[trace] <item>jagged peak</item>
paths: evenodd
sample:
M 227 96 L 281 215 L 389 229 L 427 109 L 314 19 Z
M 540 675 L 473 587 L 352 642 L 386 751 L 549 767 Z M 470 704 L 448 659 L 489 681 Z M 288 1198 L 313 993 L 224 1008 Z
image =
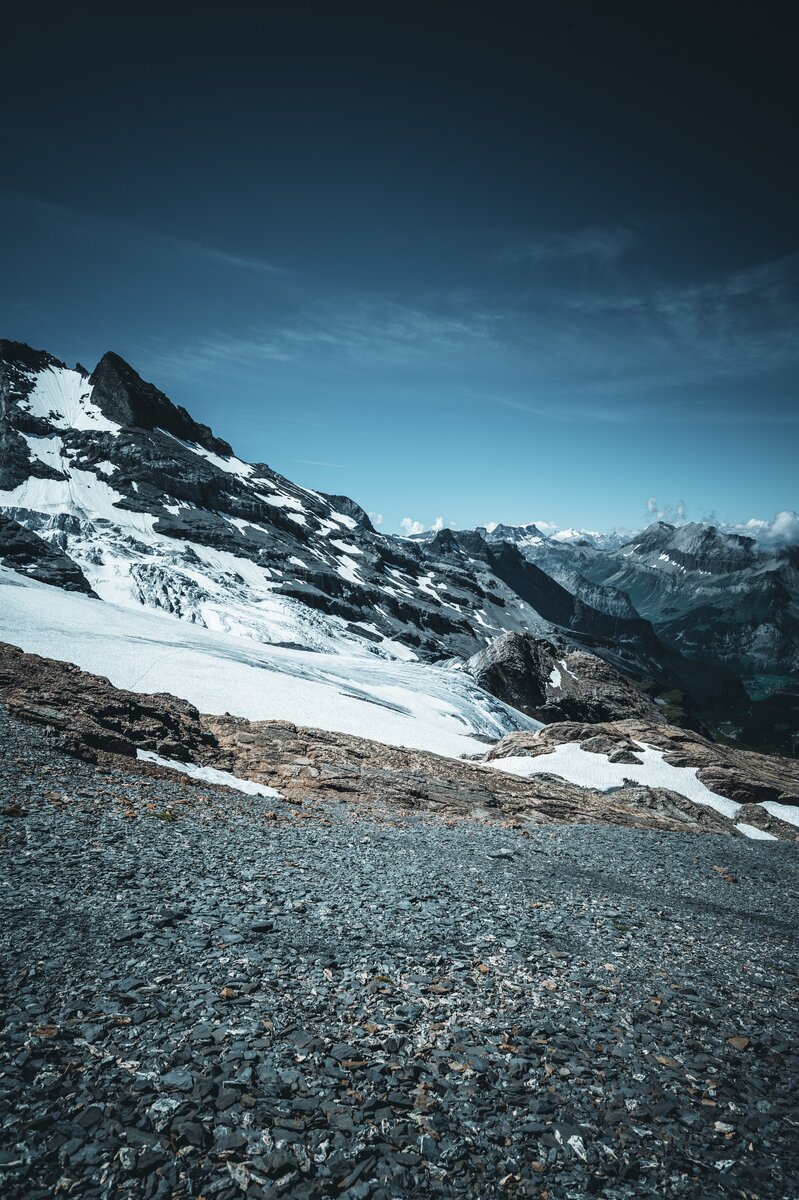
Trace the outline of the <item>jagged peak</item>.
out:
M 101 358 L 90 377 L 93 401 L 107 418 L 120 424 L 145 429 L 161 428 L 179 438 L 195 443 L 212 452 L 227 457 L 233 456 L 232 447 L 224 440 L 215 436 L 209 427 L 196 421 L 184 407 L 176 405 L 153 384 L 146 381 L 119 355 L 109 350 Z
M 4 363 L 18 368 L 24 371 L 33 372 L 44 370 L 49 367 L 64 368 L 67 365 L 46 351 L 34 348 L 24 342 L 7 339 L 0 339 L 0 365 Z

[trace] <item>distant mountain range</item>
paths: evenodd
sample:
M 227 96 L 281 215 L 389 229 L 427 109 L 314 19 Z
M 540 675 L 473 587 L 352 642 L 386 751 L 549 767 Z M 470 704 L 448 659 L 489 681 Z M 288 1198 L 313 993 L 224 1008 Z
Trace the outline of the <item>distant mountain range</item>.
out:
M 724 731 L 767 749 L 796 750 L 799 691 L 799 551 L 761 548 L 755 540 L 704 525 L 651 525 L 631 539 L 567 531 L 548 536 L 531 524 L 397 538 L 377 531 L 362 508 L 348 497 L 328 495 L 296 485 L 263 463 L 251 464 L 111 352 L 90 372 L 17 342 L 0 342 L 0 562 L 22 576 L 122 608 L 168 614 L 212 635 L 234 636 L 273 650 L 348 656 L 369 664 L 423 664 L 467 687 L 466 662 L 503 634 L 529 634 L 562 652 L 585 651 L 597 655 L 678 720 Z

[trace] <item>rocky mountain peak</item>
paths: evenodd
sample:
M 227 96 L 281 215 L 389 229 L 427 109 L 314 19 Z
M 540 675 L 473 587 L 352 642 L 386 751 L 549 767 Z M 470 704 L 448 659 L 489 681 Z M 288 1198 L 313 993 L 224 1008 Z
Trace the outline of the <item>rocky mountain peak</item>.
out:
M 228 442 L 215 436 L 209 427 L 194 420 L 185 408 L 173 404 L 163 392 L 145 380 L 122 358 L 114 352 L 107 352 L 102 357 L 89 378 L 92 388 L 92 399 L 104 416 L 122 426 L 131 426 L 146 430 L 160 428 L 176 437 L 201 446 L 212 453 L 227 457 L 234 453 Z
M 657 521 L 647 526 L 636 535 L 629 544 L 637 549 L 645 551 L 652 550 L 671 543 L 672 537 L 675 532 L 675 526 L 662 521 Z

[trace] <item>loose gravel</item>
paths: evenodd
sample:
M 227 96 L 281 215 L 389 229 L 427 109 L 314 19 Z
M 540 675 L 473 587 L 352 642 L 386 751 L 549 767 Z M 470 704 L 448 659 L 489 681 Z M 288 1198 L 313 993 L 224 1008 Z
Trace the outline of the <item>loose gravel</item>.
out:
M 799 1192 L 796 1020 L 799 968 L 794 937 L 799 896 L 799 854 L 795 845 L 590 826 L 515 827 L 359 813 L 351 807 L 304 808 L 110 760 L 98 767 L 67 758 L 0 712 L 0 805 L 2 1032 L 0 1051 L 0 1193 L 8 1200 L 60 1197 L 311 1198 L 394 1200 L 405 1197 L 714 1197 L 792 1200 Z

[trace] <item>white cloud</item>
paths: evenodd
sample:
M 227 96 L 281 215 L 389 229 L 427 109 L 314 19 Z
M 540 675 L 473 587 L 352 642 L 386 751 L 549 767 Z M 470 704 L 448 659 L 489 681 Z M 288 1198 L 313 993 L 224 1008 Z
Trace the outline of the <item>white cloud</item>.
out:
M 382 513 L 376 512 L 369 512 L 368 515 L 370 519 L 375 526 L 379 526 L 383 524 L 384 518 Z
M 400 522 L 400 526 L 406 536 L 409 536 L 425 532 L 425 527 L 421 522 L 412 519 L 408 517 L 404 517 Z
M 759 541 L 776 546 L 786 546 L 799 545 L 799 514 L 791 510 L 783 510 L 775 515 L 771 521 L 753 518 L 742 525 L 732 527 L 750 536 L 756 537 Z
M 672 524 L 680 524 L 686 522 L 688 518 L 686 502 L 678 499 L 674 504 L 667 504 L 661 509 L 655 496 L 650 496 L 647 500 L 646 508 L 648 516 L 653 520 L 657 520 Z
M 445 528 L 445 522 L 443 516 L 437 516 L 431 526 L 431 530 L 437 532 Z

